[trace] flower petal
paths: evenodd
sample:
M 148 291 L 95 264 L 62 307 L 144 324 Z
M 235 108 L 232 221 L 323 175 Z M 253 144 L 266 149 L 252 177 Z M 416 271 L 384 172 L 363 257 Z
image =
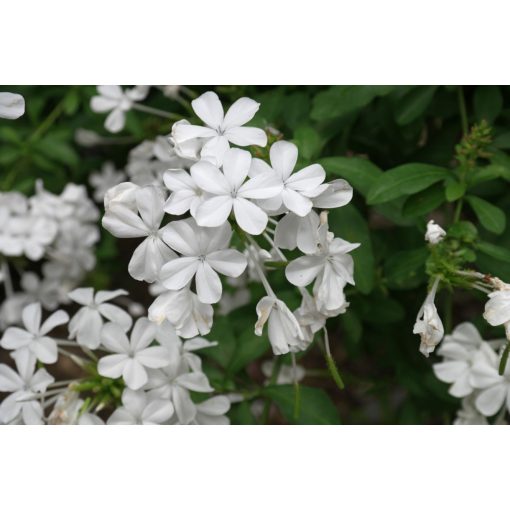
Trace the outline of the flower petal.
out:
M 98 363 L 97 368 L 99 374 L 114 379 L 118 378 L 122 375 L 125 365 L 129 359 L 126 354 L 115 354 L 111 355 L 108 355 L 101 358 Z
M 482 391 L 475 400 L 475 406 L 479 412 L 486 416 L 491 416 L 500 410 L 507 396 L 507 389 L 506 384 L 502 383 L 491 387 Z
M 88 288 L 79 288 L 72 291 L 68 293 L 68 297 L 75 302 L 84 306 L 91 305 L 94 301 L 94 289 L 90 287 Z
M 39 330 L 41 322 L 41 305 L 39 302 L 30 304 L 23 309 L 22 313 L 22 317 L 23 323 L 26 329 L 31 333 L 35 335 L 39 334 Z
M 179 290 L 185 287 L 191 280 L 197 271 L 197 269 L 199 262 L 197 257 L 181 257 L 170 261 L 163 266 L 160 273 L 160 279 L 162 284 L 167 288 L 171 290 Z
M 56 341 L 51 338 L 47 337 L 42 337 L 33 341 L 30 345 L 30 349 L 39 361 L 48 364 L 52 364 L 56 362 L 58 358 L 58 353 Z
M 159 424 L 163 423 L 170 419 L 174 412 L 174 407 L 171 401 L 167 400 L 158 399 L 148 403 L 142 414 L 142 421 L 144 425 Z
M 284 204 L 290 211 L 294 212 L 297 216 L 303 217 L 310 213 L 313 205 L 312 201 L 294 190 L 286 188 L 282 192 L 282 199 Z
M 222 285 L 219 277 L 207 262 L 198 263 L 195 279 L 198 298 L 202 303 L 211 304 L 216 303 L 221 299 Z
M 140 317 L 136 322 L 134 326 L 131 334 L 130 341 L 131 350 L 136 351 L 144 349 L 155 339 L 156 335 L 156 325 L 144 317 Z
M 123 368 L 122 376 L 126 384 L 129 388 L 133 390 L 137 390 L 146 384 L 148 380 L 148 376 L 146 371 L 142 364 L 136 359 L 128 358 Z
M 150 368 L 161 368 L 167 366 L 170 362 L 170 353 L 168 349 L 164 347 L 160 346 L 152 346 L 137 352 L 135 359 L 139 361 L 143 365 Z
M 0 346 L 5 349 L 10 349 L 8 350 L 17 349 L 29 345 L 35 336 L 23 329 L 16 327 L 9 327 L 4 333 L 2 338 L 0 342 Z
M 124 331 L 128 331 L 132 324 L 132 319 L 130 315 L 118 306 L 108 303 L 103 303 L 98 306 L 98 311 L 107 319 L 112 322 L 116 323 L 121 326 Z
M 232 209 L 234 201 L 230 195 L 220 195 L 205 200 L 196 208 L 195 217 L 198 225 L 205 227 L 217 227 L 222 225 L 227 221 Z
M 246 199 L 242 198 L 236 198 L 233 204 L 236 221 L 241 228 L 246 232 L 253 235 L 259 235 L 265 230 L 268 220 L 267 214 L 258 206 Z
M 202 160 L 192 166 L 190 170 L 192 178 L 196 185 L 198 186 L 203 190 L 214 195 L 220 195 L 229 194 L 232 188 L 226 177 L 216 166 L 209 162 Z
M 292 143 L 285 141 L 278 141 L 271 146 L 270 153 L 271 166 L 280 173 L 284 181 L 290 176 L 296 164 L 298 155 L 297 147 Z
M 195 405 L 191 399 L 188 390 L 179 386 L 174 386 L 172 390 L 172 401 L 174 405 L 176 413 L 178 417 L 180 424 L 185 425 L 190 423 L 194 418 L 196 414 L 196 409 Z
M 226 130 L 225 135 L 229 142 L 243 147 L 253 145 L 264 147 L 267 145 L 267 135 L 263 129 L 252 127 L 246 127 L 232 127 Z
M 318 275 L 325 265 L 324 256 L 308 255 L 306 256 L 300 257 L 290 262 L 285 270 L 285 274 L 290 283 L 299 287 L 304 287 L 310 284 Z
M 49 317 L 46 320 L 42 325 L 40 329 L 40 334 L 45 335 L 49 332 L 58 326 L 67 323 L 69 320 L 69 316 L 66 312 L 62 310 L 58 310 Z
M 230 128 L 244 125 L 252 119 L 261 105 L 252 99 L 246 97 L 242 97 L 235 101 L 228 110 L 226 114 L 221 129 L 226 130 Z
M 119 108 L 114 108 L 111 112 L 106 118 L 104 126 L 106 130 L 112 133 L 117 133 L 121 131 L 124 127 L 125 123 L 125 112 Z
M 113 299 L 117 297 L 122 296 L 128 295 L 128 291 L 121 289 L 117 289 L 119 290 L 109 291 L 98 291 L 95 296 L 94 302 L 99 305 L 100 304 Z
M 234 249 L 226 249 L 219 251 L 213 252 L 207 255 L 206 258 L 207 263 L 216 271 L 224 275 L 236 278 L 242 274 L 246 268 L 247 262 L 245 255 Z
M 216 93 L 208 91 L 192 101 L 191 105 L 198 117 L 208 126 L 215 129 L 219 129 L 224 119 L 224 113 L 222 105 Z
M 246 179 L 251 165 L 251 154 L 247 151 L 240 149 L 233 148 L 228 150 L 224 156 L 223 163 L 223 173 L 229 185 L 229 188 L 233 190 L 238 190 Z
M 176 251 L 186 256 L 196 256 L 200 255 L 200 250 L 197 233 L 198 229 L 196 223 L 192 218 L 187 220 L 180 220 L 169 223 L 165 228 L 162 236 L 165 243 Z
M 194 372 L 180 375 L 176 378 L 176 383 L 192 391 L 201 392 L 211 392 L 215 390 L 210 386 L 207 376 L 204 373 Z
M 318 164 L 313 164 L 295 173 L 285 180 L 285 183 L 287 187 L 296 191 L 310 192 L 322 184 L 326 176 L 325 172 L 322 166 Z
M 12 120 L 16 119 L 20 117 L 24 114 L 25 110 L 25 100 L 21 95 L 7 92 L 0 92 L 0 118 L 4 118 Z
M 123 354 L 129 353 L 131 346 L 126 334 L 120 325 L 111 322 L 106 324 L 105 324 L 101 331 L 101 342 L 106 349 L 112 352 Z

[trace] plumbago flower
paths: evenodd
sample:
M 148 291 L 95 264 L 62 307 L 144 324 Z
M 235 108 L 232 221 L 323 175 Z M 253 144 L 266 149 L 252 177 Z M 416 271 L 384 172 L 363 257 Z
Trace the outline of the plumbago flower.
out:
M 434 220 L 430 220 L 427 224 L 427 228 L 425 236 L 426 241 L 431 244 L 438 244 L 446 236 L 446 232 L 439 225 L 434 222 Z
M 99 374 L 112 378 L 122 377 L 129 389 L 138 390 L 148 382 L 147 368 L 159 368 L 167 365 L 170 361 L 168 350 L 161 346 L 151 346 L 156 334 L 156 329 L 154 324 L 145 318 L 139 318 L 135 324 L 129 340 L 123 329 L 118 324 L 109 323 L 104 326 L 101 333 L 101 343 L 109 351 L 114 353 L 100 359 L 98 365 Z
M 69 328 L 70 338 L 75 338 L 79 344 L 92 349 L 98 348 L 101 342 L 101 331 L 104 324 L 104 318 L 119 325 L 125 331 L 130 330 L 132 323 L 131 316 L 119 307 L 106 302 L 120 296 L 124 296 L 128 294 L 125 290 L 107 291 L 98 291 L 94 297 L 94 288 L 80 288 L 74 290 L 68 294 L 69 298 L 83 307 L 74 315 L 69 324 Z
M 7 424 L 23 423 L 30 425 L 42 424 L 44 413 L 39 397 L 55 379 L 43 368 L 39 368 L 36 372 L 36 359 L 27 349 L 15 353 L 14 358 L 16 365 L 16 371 L 4 364 L 0 364 L 0 392 L 7 392 L 11 394 L 0 403 L 0 423 Z
M 104 85 L 96 87 L 99 95 L 92 98 L 90 104 L 91 108 L 94 112 L 101 113 L 110 112 L 105 121 L 105 129 L 112 133 L 118 133 L 124 128 L 125 122 L 125 113 L 133 108 L 134 102 L 144 100 L 149 91 L 149 86 L 137 86 L 124 92 L 121 87 L 117 85 Z
M 178 147 L 195 139 L 202 139 L 207 140 L 201 149 L 201 156 L 212 160 L 221 163 L 223 156 L 230 146 L 229 142 L 239 146 L 257 145 L 263 147 L 267 144 L 267 136 L 262 129 L 243 126 L 253 118 L 260 105 L 251 99 L 246 97 L 238 99 L 225 114 L 221 103 L 217 95 L 213 92 L 207 92 L 191 102 L 195 113 L 207 126 L 198 126 L 181 122 L 174 124 L 172 131 L 172 137 L 174 144 Z
M 53 338 L 46 335 L 51 331 L 58 326 L 69 322 L 69 315 L 64 310 L 58 310 L 49 317 L 41 324 L 42 311 L 40 303 L 33 303 L 24 308 L 22 314 L 22 319 L 25 330 L 14 326 L 9 328 L 4 332 L 0 344 L 3 348 L 13 350 L 18 354 L 27 352 L 36 359 L 44 363 L 51 364 L 56 362 L 58 357 L 57 341 Z
M 146 238 L 137 248 L 133 254 L 128 267 L 129 274 L 135 279 L 153 282 L 158 278 L 159 272 L 164 263 L 177 257 L 163 241 L 163 235 L 168 226 L 160 228 L 164 213 L 165 197 L 158 188 L 151 186 L 134 189 L 133 194 L 125 197 L 117 196 L 114 202 L 109 196 L 107 206 L 105 201 L 106 213 L 103 218 L 102 223 L 104 227 L 115 236 L 123 238 L 133 238 L 142 237 Z M 134 198 L 134 204 L 128 199 Z
M 25 110 L 25 102 L 23 96 L 17 94 L 6 92 L 0 92 L 0 118 L 10 119 L 12 120 L 16 119 L 20 117 L 24 114 Z
M 232 232 L 228 222 L 216 228 L 200 228 L 193 219 L 172 222 L 165 229 L 163 236 L 166 243 L 172 248 L 183 255 L 166 263 L 161 269 L 160 277 L 162 285 L 171 290 L 179 290 L 187 286 L 194 277 L 198 297 L 202 303 L 216 303 L 221 299 L 222 285 L 218 273 L 233 277 L 238 277 L 243 273 L 247 265 L 246 257 L 236 250 L 228 248 Z

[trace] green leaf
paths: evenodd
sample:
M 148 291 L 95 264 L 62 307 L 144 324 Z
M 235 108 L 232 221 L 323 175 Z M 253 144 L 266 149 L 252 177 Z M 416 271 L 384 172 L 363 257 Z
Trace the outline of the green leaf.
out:
M 415 249 L 396 252 L 388 258 L 385 264 L 384 271 L 388 287 L 394 289 L 411 289 L 417 287 L 425 278 L 425 263 L 428 257 L 428 250 L 424 247 Z
M 35 148 L 40 154 L 56 162 L 73 167 L 78 165 L 79 159 L 77 154 L 70 144 L 51 136 L 48 136 L 43 139 L 39 140 L 35 146 Z
M 466 185 L 456 180 L 451 180 L 447 182 L 445 189 L 445 195 L 448 202 L 453 202 L 464 196 L 466 189 Z
M 503 166 L 499 164 L 491 164 L 484 167 L 478 167 L 471 172 L 468 177 L 468 183 L 469 187 L 473 186 L 480 183 L 494 180 L 500 178 L 510 178 L 510 169 Z
M 497 260 L 508 263 L 510 267 L 510 249 L 500 246 L 494 245 L 484 241 L 480 241 L 477 245 L 478 250 L 483 253 Z
M 266 334 L 262 336 L 256 336 L 251 326 L 242 333 L 240 337 L 236 338 L 236 347 L 232 355 L 226 370 L 231 373 L 235 373 L 244 368 L 247 364 L 264 355 L 269 349 L 270 344 Z
M 340 418 L 337 410 L 332 400 L 324 390 L 316 388 L 300 385 L 301 397 L 301 407 L 300 414 L 297 421 L 294 416 L 295 391 L 293 385 L 279 385 L 266 387 L 263 392 L 265 396 L 271 399 L 279 409 L 286 420 L 292 424 L 304 424 L 323 425 L 340 424 Z
M 325 141 L 323 137 L 314 129 L 308 126 L 301 126 L 294 131 L 294 141 L 298 147 L 300 156 L 309 161 L 319 156 Z
M 202 352 L 207 356 L 213 359 L 222 367 L 226 368 L 229 364 L 236 349 L 236 340 L 229 319 L 223 316 L 219 316 L 214 318 L 213 326 L 208 336 L 210 340 L 219 342 L 217 346 L 206 349 Z
M 353 204 L 349 204 L 343 207 L 331 210 L 329 216 L 331 228 L 335 234 L 350 242 L 358 242 L 362 244 L 350 253 L 354 260 L 354 279 L 358 290 L 363 293 L 370 293 L 374 284 L 375 263 L 369 229 L 366 221 Z
M 505 214 L 501 209 L 478 197 L 470 195 L 466 197 L 466 199 L 472 208 L 483 227 L 487 229 L 487 230 L 496 234 L 500 234 L 505 230 L 506 224 L 506 219 Z
M 325 169 L 329 175 L 336 176 L 346 179 L 354 188 L 364 196 L 366 196 L 369 190 L 377 179 L 382 175 L 382 171 L 372 163 L 365 159 L 357 157 L 330 157 L 319 160 L 319 162 Z
M 315 96 L 311 113 L 311 117 L 316 120 L 325 120 L 343 116 L 356 111 L 367 105 L 377 97 L 386 95 L 395 88 L 392 86 L 369 86 L 347 85 L 334 86 L 327 90 L 319 93 Z
M 243 401 L 238 404 L 233 405 L 229 413 L 228 413 L 231 420 L 233 424 L 244 425 L 254 425 L 257 423 L 251 412 L 250 405 L 247 401 Z
M 423 114 L 431 102 L 438 86 L 418 86 L 405 95 L 403 99 L 398 104 L 395 113 L 395 119 L 398 125 L 403 126 L 411 123 Z
M 412 217 L 424 215 L 437 208 L 445 202 L 445 190 L 441 183 L 438 184 L 424 190 L 414 195 L 409 196 L 404 204 L 402 211 L 403 216 L 408 217 Z
M 370 189 L 367 198 L 367 204 L 373 204 L 384 203 L 404 195 L 408 195 L 416 193 L 425 189 L 437 182 L 445 179 L 449 176 L 449 172 L 443 168 L 431 165 L 418 163 L 408 163 L 384 172 L 377 180 Z
M 474 96 L 474 109 L 477 120 L 485 120 L 490 123 L 493 123 L 501 111 L 503 104 L 503 100 L 499 86 L 478 86 L 475 91 Z

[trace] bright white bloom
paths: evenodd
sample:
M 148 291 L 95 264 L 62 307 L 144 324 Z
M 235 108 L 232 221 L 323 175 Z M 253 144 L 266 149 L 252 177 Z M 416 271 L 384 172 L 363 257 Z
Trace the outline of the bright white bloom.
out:
M 435 296 L 440 278 L 436 278 L 431 290 L 427 296 L 425 301 L 419 311 L 417 317 L 413 330 L 413 334 L 419 334 L 421 338 L 420 351 L 424 356 L 428 357 L 443 338 L 444 332 L 444 328 L 434 303 Z
M 510 363 L 507 363 L 504 375 L 500 376 L 498 372 L 500 359 L 497 353 L 491 349 L 487 349 L 482 355 L 478 356 L 473 365 L 471 376 L 471 384 L 480 390 L 475 399 L 475 406 L 477 410 L 485 416 L 491 416 L 495 414 L 504 406 L 510 411 Z
M 194 420 L 197 412 L 196 406 L 191 399 L 189 391 L 208 393 L 213 391 L 206 376 L 201 372 L 190 372 L 187 364 L 179 354 L 179 347 L 173 346 L 173 353 L 170 357 L 170 361 L 167 366 L 159 370 L 152 370 L 149 372 L 150 376 L 147 388 L 152 390 L 148 393 L 152 396 L 150 397 L 171 400 L 175 408 L 177 419 L 180 424 L 189 424 Z
M 324 309 L 330 311 L 342 308 L 345 303 L 343 289 L 347 283 L 354 285 L 353 272 L 354 265 L 352 257 L 348 253 L 359 246 L 359 243 L 349 243 L 339 238 L 334 238 L 332 233 L 328 232 L 328 224 L 323 224 L 318 231 L 319 244 L 316 254 L 302 256 L 292 261 L 286 268 L 285 274 L 288 280 L 294 285 L 301 287 L 305 287 L 315 280 L 314 293 L 320 310 Z
M 300 351 L 306 349 L 309 343 L 305 338 L 305 336 L 297 319 L 288 308 L 284 302 L 274 297 L 265 296 L 259 301 L 256 308 L 258 319 L 255 325 L 255 334 L 261 337 L 264 324 L 268 321 L 268 337 L 275 355 L 288 354 L 286 353 Z
M 427 224 L 427 228 L 425 236 L 425 240 L 431 244 L 438 244 L 446 236 L 446 232 L 437 224 L 431 219 Z
M 206 126 L 198 126 L 181 123 L 174 126 L 172 132 L 173 140 L 177 146 L 197 138 L 207 140 L 201 151 L 201 157 L 210 158 L 220 163 L 223 155 L 229 147 L 229 142 L 239 146 L 257 145 L 264 147 L 267 143 L 267 137 L 264 131 L 258 128 L 243 126 L 252 119 L 259 108 L 260 104 L 246 97 L 238 99 L 225 114 L 221 103 L 216 93 L 212 92 L 207 92 L 191 102 L 193 109 L 198 117 L 203 121 Z
M 268 199 L 280 194 L 283 188 L 282 182 L 274 172 L 268 172 L 262 173 L 246 181 L 250 168 L 252 159 L 249 152 L 241 149 L 230 149 L 225 153 L 221 172 L 215 165 L 206 161 L 200 161 L 191 168 L 191 176 L 194 182 L 205 192 L 209 194 L 198 206 L 194 216 L 199 226 L 216 227 L 226 223 L 230 214 L 233 210 L 236 221 L 241 228 L 250 234 L 257 235 L 262 233 L 267 226 L 268 216 L 264 211 L 250 200 L 255 199 Z
M 39 397 L 55 379 L 43 368 L 35 370 L 36 359 L 25 349 L 14 356 L 17 371 L 4 364 L 0 364 L 0 392 L 12 393 L 0 403 L 0 422 L 5 424 L 21 422 L 25 424 L 34 425 L 42 424 L 44 414 Z
M 212 305 L 200 302 L 197 295 L 187 287 L 177 291 L 167 291 L 160 294 L 155 300 L 149 308 L 148 315 L 150 320 L 159 324 L 166 320 L 175 328 L 177 334 L 184 338 L 190 338 L 200 335 L 205 335 L 209 333 L 211 329 L 213 320 L 213 310 Z
M 107 161 L 102 166 L 101 171 L 91 174 L 89 181 L 90 185 L 94 188 L 94 198 L 97 202 L 102 203 L 106 193 L 109 189 L 121 183 L 125 180 L 124 172 L 115 170 L 115 165 L 111 162 Z
M 161 424 L 169 420 L 175 411 L 173 405 L 169 400 L 157 399 L 152 399 L 143 391 L 134 391 L 127 388 L 123 391 L 122 398 L 122 402 L 123 406 L 116 409 L 107 421 L 107 425 L 154 425 Z
M 469 396 L 462 400 L 462 408 L 458 412 L 453 424 L 456 425 L 488 425 L 487 419 L 480 413 L 479 413 L 474 404 L 474 400 L 473 396 Z
M 117 85 L 104 85 L 96 87 L 99 95 L 92 98 L 90 105 L 92 110 L 97 113 L 101 113 L 110 112 L 105 121 L 105 127 L 109 132 L 116 133 L 121 131 L 125 124 L 125 113 L 131 109 L 134 102 L 144 100 L 149 91 L 149 86 L 137 86 L 124 92 L 121 87 Z
M 253 159 L 250 176 L 254 177 L 263 174 L 276 175 L 284 186 L 281 193 L 272 198 L 262 200 L 258 203 L 268 211 L 279 212 L 283 206 L 297 215 L 303 217 L 309 214 L 314 204 L 312 199 L 320 195 L 327 190 L 328 184 L 322 184 L 326 176 L 325 172 L 322 166 L 318 164 L 313 164 L 294 173 L 293 172 L 298 156 L 298 149 L 294 144 L 284 141 L 278 141 L 271 146 L 270 153 L 271 166 L 259 159 Z
M 122 376 L 126 384 L 130 389 L 137 390 L 146 384 L 148 380 L 146 368 L 160 368 L 168 364 L 170 360 L 167 348 L 159 346 L 150 346 L 156 336 L 156 328 L 154 324 L 145 318 L 140 318 L 136 322 L 131 333 L 130 340 L 119 325 L 114 323 L 108 323 L 103 327 L 101 335 L 101 342 L 106 349 L 115 354 L 105 356 L 99 360 L 98 371 L 101 375 L 112 378 L 118 378 Z
M 192 423 L 199 425 L 229 425 L 230 421 L 228 417 L 224 415 L 230 410 L 230 400 L 225 396 L 215 396 L 195 405 L 196 409 L 196 414 Z
M 25 103 L 24 99 L 21 95 L 7 92 L 0 92 L 0 118 L 4 118 L 13 120 L 20 117 L 24 114 L 25 110 Z
M 506 336 L 510 341 L 510 287 L 505 284 L 501 284 L 502 290 L 496 290 L 488 295 L 489 299 L 485 306 L 485 310 L 483 316 L 490 325 L 495 326 L 503 325 L 505 328 Z
M 57 341 L 53 338 L 46 335 L 57 326 L 67 323 L 69 319 L 68 314 L 64 311 L 60 310 L 55 312 L 41 325 L 41 303 L 33 303 L 24 308 L 22 314 L 22 318 L 24 329 L 16 327 L 11 327 L 6 330 L 1 340 L 0 344 L 3 348 L 19 351 L 27 351 L 34 355 L 36 359 L 44 363 L 51 364 L 56 362 L 58 357 Z
M 75 338 L 79 344 L 94 350 L 99 347 L 101 340 L 101 331 L 104 324 L 104 318 L 119 325 L 125 331 L 129 330 L 132 324 L 132 320 L 129 314 L 117 306 L 106 302 L 120 296 L 127 295 L 126 290 L 104 291 L 99 291 L 94 295 L 94 288 L 80 288 L 74 290 L 68 294 L 69 298 L 83 307 L 74 315 L 69 324 L 69 338 Z
M 438 351 L 439 354 L 445 358 L 443 362 L 435 364 L 433 368 L 435 374 L 441 381 L 452 384 L 449 389 L 449 393 L 453 396 L 461 398 L 473 393 L 474 388 L 471 382 L 471 375 L 473 363 L 479 354 L 479 350 L 492 349 L 482 339 L 478 331 L 473 324 L 466 322 L 457 326 L 453 331 L 451 335 L 446 335 Z
M 163 241 L 163 234 L 167 227 L 159 228 L 163 219 L 165 198 L 159 188 L 148 186 L 134 190 L 134 196 L 139 214 L 120 202 L 112 203 L 111 198 L 106 213 L 103 217 L 102 224 L 110 232 L 118 238 L 128 238 L 147 237 L 136 249 L 129 263 L 128 270 L 130 275 L 137 280 L 144 280 L 148 282 L 154 282 L 158 277 L 159 272 L 163 264 L 176 257 L 172 251 Z
M 198 226 L 192 218 L 185 220 L 175 221 L 166 226 L 163 238 L 168 245 L 183 256 L 166 263 L 161 269 L 160 278 L 164 286 L 171 290 L 179 290 L 187 286 L 194 277 L 199 300 L 203 303 L 215 303 L 220 300 L 222 291 L 221 281 L 217 273 L 233 277 L 239 277 L 246 268 L 247 262 L 245 256 L 236 250 L 228 248 L 232 232 L 228 223 L 216 228 L 203 228 Z

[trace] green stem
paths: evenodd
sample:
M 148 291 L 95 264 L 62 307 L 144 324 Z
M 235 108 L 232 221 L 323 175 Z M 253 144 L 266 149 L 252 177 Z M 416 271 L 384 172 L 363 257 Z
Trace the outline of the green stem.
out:
M 168 112 L 136 103 L 133 103 L 132 108 L 136 110 L 155 115 L 165 118 L 173 120 L 182 120 L 184 116 L 177 114 Z
M 445 299 L 445 305 L 444 303 L 445 308 L 444 312 L 445 324 L 445 331 L 448 335 L 451 332 L 453 323 L 453 296 L 452 292 L 447 292 Z
M 467 112 L 463 88 L 460 84 L 457 88 L 458 94 L 459 109 L 460 111 L 462 130 L 465 136 L 468 132 L 469 127 L 468 122 Z
M 461 215 L 463 203 L 463 199 L 462 198 L 458 200 L 456 206 L 453 219 L 453 223 L 455 223 L 459 221 Z
M 64 111 L 65 97 L 55 107 L 46 118 L 31 135 L 28 141 L 29 143 L 34 141 L 40 138 L 55 122 Z
M 510 341 L 508 341 L 503 352 L 499 366 L 499 368 L 498 372 L 500 376 L 503 376 L 505 372 L 506 367 L 508 360 L 510 349 Z
M 269 386 L 275 385 L 283 362 L 282 356 L 276 356 L 273 365 L 271 375 L 269 381 Z M 262 417 L 262 423 L 268 424 L 271 404 L 271 399 L 267 398 L 265 402 Z

